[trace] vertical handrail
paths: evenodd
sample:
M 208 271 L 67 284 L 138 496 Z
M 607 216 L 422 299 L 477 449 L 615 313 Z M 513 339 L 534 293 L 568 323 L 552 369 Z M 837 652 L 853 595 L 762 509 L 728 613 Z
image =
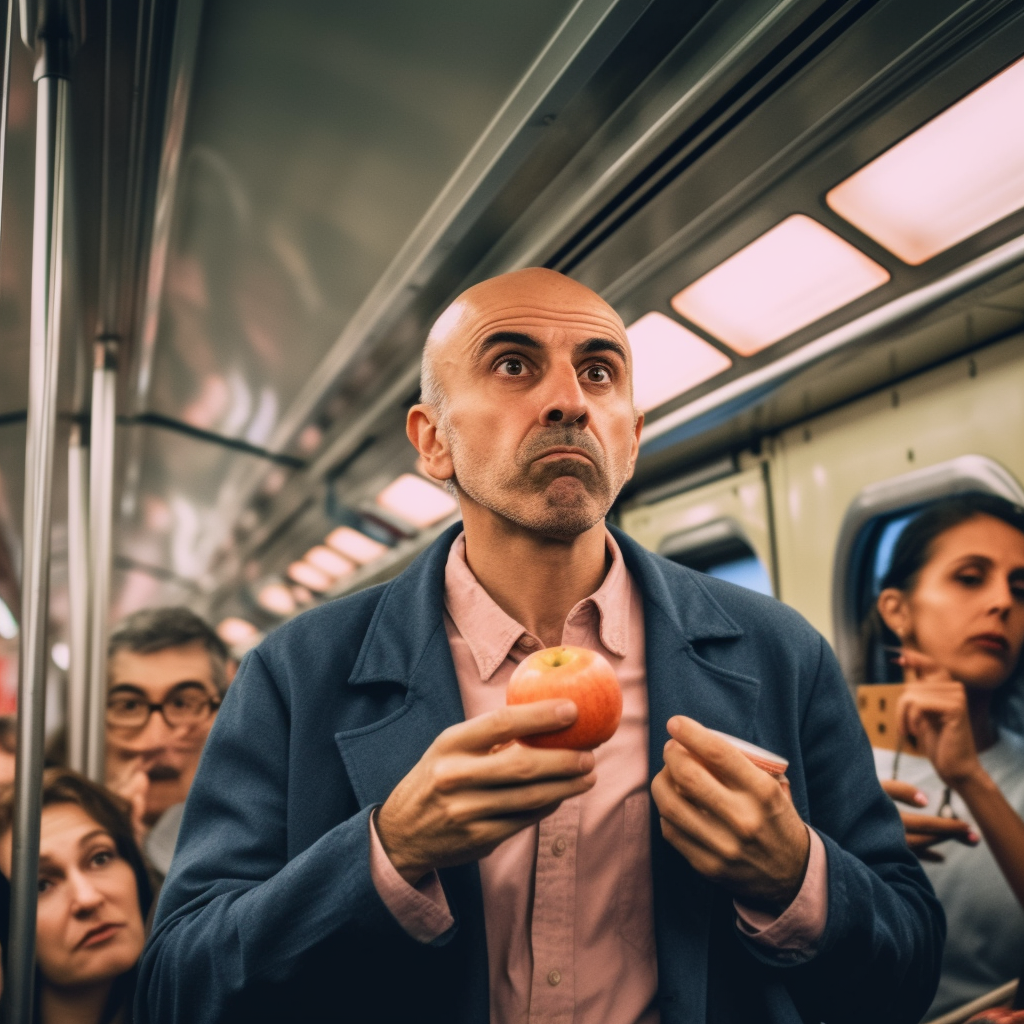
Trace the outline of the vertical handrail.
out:
M 110 340 L 98 340 L 94 346 L 95 358 L 91 409 L 89 514 L 91 585 L 89 641 L 89 707 L 87 737 L 86 772 L 92 780 L 103 783 L 105 771 L 105 696 L 107 684 L 107 639 L 112 558 L 112 538 L 116 408 L 117 342 Z
M 67 740 L 69 767 L 85 774 L 87 764 L 89 651 L 90 605 L 88 507 L 89 481 L 89 447 L 83 425 L 76 422 L 72 428 L 68 452 L 68 547 L 69 643 Z
M 44 62 L 37 88 L 37 114 L 30 359 L 25 478 L 24 553 L 22 580 L 22 635 L 18 700 L 18 739 L 15 777 L 10 944 L 6 982 L 12 1024 L 32 1024 L 36 915 L 46 684 L 52 477 L 56 425 L 65 172 L 65 146 L 67 131 L 67 81 Z

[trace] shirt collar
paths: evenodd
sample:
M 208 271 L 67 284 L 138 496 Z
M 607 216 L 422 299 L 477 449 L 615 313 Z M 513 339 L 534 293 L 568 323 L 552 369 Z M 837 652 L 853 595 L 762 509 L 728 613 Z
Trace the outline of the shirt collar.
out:
M 445 608 L 476 661 L 481 680 L 488 682 L 527 630 L 498 606 L 475 577 L 466 561 L 464 533 L 460 533 L 451 546 L 445 570 Z M 628 649 L 631 582 L 618 544 L 606 529 L 605 540 L 611 563 L 600 588 L 573 607 L 566 621 L 572 620 L 592 607 L 596 609 L 599 619 L 599 634 L 602 645 L 615 656 L 624 657 Z

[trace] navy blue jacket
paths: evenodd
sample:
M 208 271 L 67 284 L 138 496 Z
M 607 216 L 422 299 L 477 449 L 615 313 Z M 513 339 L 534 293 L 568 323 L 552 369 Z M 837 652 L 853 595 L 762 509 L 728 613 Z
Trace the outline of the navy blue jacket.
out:
M 445 562 L 458 527 L 451 528 L 396 580 L 312 610 L 281 627 L 246 657 L 220 711 L 189 795 L 175 857 L 141 966 L 137 1012 L 141 1021 L 181 1024 L 299 1020 L 487 1023 L 489 1017 L 486 937 L 478 867 L 472 864 L 439 872 L 456 924 L 432 945 L 419 945 L 402 931 L 377 894 L 370 876 L 368 815 L 407 774 L 441 730 L 465 718 L 442 617 Z M 824 839 L 828 860 L 828 921 L 817 956 L 805 961 L 767 953 L 739 935 L 729 894 L 697 873 L 660 836 L 657 813 L 652 813 L 652 861 L 660 1004 L 662 1024 L 713 1022 L 912 1022 L 920 1019 L 936 988 L 945 926 L 943 914 L 920 867 L 905 845 L 900 819 L 877 783 L 868 743 L 829 645 L 798 614 L 778 602 L 670 563 L 616 532 L 623 555 L 644 596 L 650 723 L 649 774 L 660 771 L 667 719 L 678 712 L 785 755 L 796 808 Z

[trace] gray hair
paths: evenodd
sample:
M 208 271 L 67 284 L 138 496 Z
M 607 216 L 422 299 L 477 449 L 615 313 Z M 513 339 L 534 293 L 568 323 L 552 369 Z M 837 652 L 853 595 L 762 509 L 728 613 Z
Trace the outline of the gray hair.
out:
M 222 696 L 228 686 L 226 666 L 229 655 L 226 645 L 217 634 L 205 621 L 185 607 L 164 607 L 138 611 L 121 621 L 109 636 L 108 657 L 112 658 L 117 652 L 123 650 L 138 654 L 151 654 L 171 648 L 200 644 L 209 656 L 213 680 Z

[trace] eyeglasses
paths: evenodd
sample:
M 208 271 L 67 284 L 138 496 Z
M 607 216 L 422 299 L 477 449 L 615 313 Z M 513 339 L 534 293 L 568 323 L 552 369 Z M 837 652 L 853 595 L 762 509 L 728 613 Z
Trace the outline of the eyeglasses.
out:
M 110 694 L 107 701 L 106 722 L 109 727 L 139 731 L 147 725 L 153 712 L 159 711 L 170 729 L 196 725 L 207 719 L 220 705 L 220 701 L 210 698 L 206 690 L 198 683 L 183 683 L 174 687 L 161 703 L 150 703 L 143 691 L 132 688 L 122 688 Z

